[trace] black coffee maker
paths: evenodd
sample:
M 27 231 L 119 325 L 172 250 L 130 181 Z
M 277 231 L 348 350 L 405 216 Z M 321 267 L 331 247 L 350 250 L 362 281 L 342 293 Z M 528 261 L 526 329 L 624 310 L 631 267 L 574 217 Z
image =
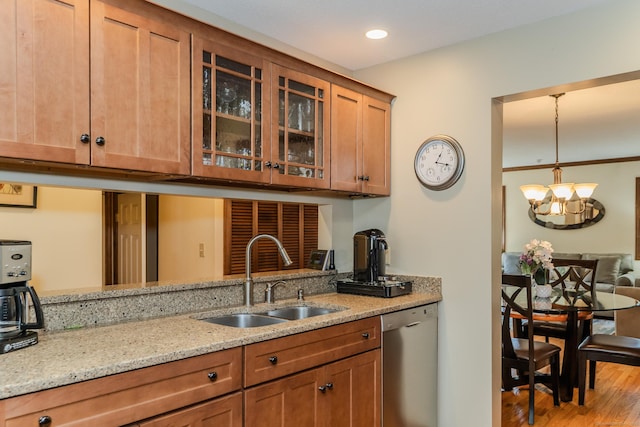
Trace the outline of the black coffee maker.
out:
M 369 229 L 355 233 L 353 238 L 354 248 L 354 266 L 353 277 L 354 281 L 369 283 L 377 282 L 381 279 L 385 277 L 385 251 L 389 248 L 384 233 L 378 229 Z
M 336 288 L 338 293 L 343 293 L 382 297 L 393 297 L 412 293 L 412 283 L 408 281 L 399 281 L 386 275 L 386 252 L 389 248 L 384 233 L 378 229 L 369 229 L 355 233 L 353 240 L 353 263 L 354 267 L 352 279 L 336 280 Z
M 35 291 L 28 283 L 31 278 L 31 241 L 0 240 L 0 354 L 23 348 L 38 343 L 37 333 L 30 329 L 39 329 L 44 327 L 42 310 L 39 299 Z M 29 300 L 31 300 L 36 319 L 35 323 L 29 323 Z

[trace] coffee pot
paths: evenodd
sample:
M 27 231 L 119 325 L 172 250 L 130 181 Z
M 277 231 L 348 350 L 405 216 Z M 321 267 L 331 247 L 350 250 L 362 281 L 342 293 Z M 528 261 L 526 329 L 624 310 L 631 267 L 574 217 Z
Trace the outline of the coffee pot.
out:
M 353 280 L 357 282 L 372 283 L 377 282 L 385 277 L 385 269 L 386 265 L 385 256 L 385 251 L 389 248 L 384 234 L 380 229 L 369 229 L 355 233 L 354 238 L 354 267 Z
M 43 314 L 40 302 L 36 292 L 27 282 L 31 279 L 31 242 L 27 241 L 5 240 L 0 240 L 0 353 L 4 353 L 37 343 L 37 334 L 31 329 L 39 329 L 44 327 Z M 35 322 L 29 322 L 29 308 L 31 304 L 36 317 Z

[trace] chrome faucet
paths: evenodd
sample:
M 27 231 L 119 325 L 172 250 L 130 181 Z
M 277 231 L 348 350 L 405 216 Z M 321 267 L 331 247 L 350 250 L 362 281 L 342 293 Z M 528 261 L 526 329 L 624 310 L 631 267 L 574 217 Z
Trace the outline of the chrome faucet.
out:
M 275 288 L 280 285 L 284 285 L 287 283 L 283 281 L 277 281 L 277 282 L 269 284 L 266 285 L 265 292 L 265 303 L 267 303 L 271 304 L 275 302 Z
M 292 262 L 287 252 L 281 242 L 273 236 L 266 234 L 260 234 L 255 236 L 247 243 L 245 257 L 245 262 L 246 278 L 244 284 L 244 305 L 248 307 L 253 306 L 253 280 L 251 276 L 251 249 L 253 244 L 258 240 L 264 238 L 270 239 L 275 243 L 282 258 L 285 266 L 290 266 Z

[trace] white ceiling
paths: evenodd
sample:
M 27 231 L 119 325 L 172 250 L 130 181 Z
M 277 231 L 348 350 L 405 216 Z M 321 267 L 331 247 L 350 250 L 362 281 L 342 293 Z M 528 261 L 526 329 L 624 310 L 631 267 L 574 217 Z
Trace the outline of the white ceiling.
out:
M 353 71 L 475 38 L 577 11 L 615 0 L 323 0 L 180 0 L 189 4 L 317 57 Z M 640 82 L 634 81 L 571 92 L 559 99 L 559 162 L 564 162 L 634 156 L 640 156 Z M 555 163 L 555 110 L 553 97 L 542 97 L 504 104 L 504 167 Z M 387 30 L 390 36 L 382 40 L 367 40 L 363 33 L 375 27 Z
M 588 8 L 610 0 L 375 0 L 182 0 L 207 11 L 350 70 L 356 70 L 405 57 L 489 34 Z M 390 34 L 385 40 L 369 40 L 364 37 L 364 32 L 375 27 L 385 29 Z

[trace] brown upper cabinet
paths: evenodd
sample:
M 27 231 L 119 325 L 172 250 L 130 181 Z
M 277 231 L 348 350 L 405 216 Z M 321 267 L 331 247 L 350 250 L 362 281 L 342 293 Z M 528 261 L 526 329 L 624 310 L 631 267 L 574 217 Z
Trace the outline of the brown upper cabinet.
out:
M 201 37 L 194 37 L 193 118 L 193 176 L 294 187 L 329 188 L 329 153 L 327 140 L 329 125 L 327 113 L 329 108 L 329 82 L 270 63 L 263 58 Z
M 388 196 L 390 191 L 390 103 L 381 101 L 337 85 L 332 85 L 331 108 L 331 189 L 366 194 Z
M 0 156 L 169 174 L 190 174 L 190 133 L 190 34 L 171 24 L 172 14 L 147 3 L 121 0 L 73 0 L 59 1 L 37 0 L 30 1 L 12 0 L 0 10 L 0 88 Z
M 0 13 L 0 162 L 22 169 L 30 167 L 10 159 L 25 159 L 49 166 L 54 162 L 63 169 L 73 168 L 75 173 L 93 174 L 97 170 L 126 173 L 133 171 L 153 174 L 155 179 L 221 183 L 289 189 L 334 190 L 347 194 L 389 195 L 390 109 L 392 95 L 142 0 L 7 0 Z

